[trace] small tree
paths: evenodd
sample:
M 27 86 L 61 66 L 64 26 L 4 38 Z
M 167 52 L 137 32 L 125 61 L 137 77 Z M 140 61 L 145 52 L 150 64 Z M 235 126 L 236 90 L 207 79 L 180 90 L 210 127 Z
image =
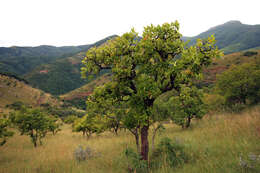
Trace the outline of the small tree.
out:
M 86 134 L 88 139 L 89 138 L 90 138 L 93 133 L 100 133 L 104 131 L 105 127 L 104 121 L 99 118 L 101 117 L 91 116 L 87 114 L 83 117 L 79 119 L 76 120 L 73 125 L 73 131 L 76 132 L 82 132 L 84 137 Z
M 0 117 L 0 140 L 1 138 L 0 142 L 0 146 L 4 145 L 6 142 L 8 137 L 9 137 L 13 136 L 13 132 L 8 130 L 8 128 L 9 124 L 10 124 L 8 119 Z
M 202 91 L 198 90 L 194 85 L 193 87 L 181 86 L 180 92 L 175 96 L 171 97 L 169 101 L 169 107 L 168 107 L 170 114 L 171 118 L 173 121 L 175 123 L 182 126 L 182 128 L 186 128 L 190 127 L 191 121 L 191 119 L 195 118 L 200 119 L 204 116 L 206 112 L 206 108 L 204 104 L 202 99 L 203 95 Z
M 10 116 L 11 121 L 18 129 L 21 133 L 21 135 L 29 135 L 34 145 L 34 147 L 37 147 L 37 143 L 38 141 L 41 145 L 42 143 L 42 137 L 43 139 L 46 135 L 49 129 L 49 117 L 39 109 L 28 109 L 26 108 L 22 109 L 20 111 L 12 112 Z
M 48 130 L 52 132 L 53 135 L 57 134 L 60 130 L 61 132 L 61 128 L 60 128 L 62 124 L 61 120 L 58 118 L 50 116 L 49 118 L 48 116 Z
M 191 86 L 193 80 L 201 77 L 203 67 L 208 66 L 212 61 L 212 57 L 217 57 L 221 54 L 214 45 L 215 41 L 213 36 L 205 40 L 198 40 L 196 46 L 186 47 L 187 44 L 181 40 L 182 35 L 179 32 L 179 24 L 176 22 L 169 24 L 167 23 L 162 25 L 154 26 L 153 25 L 145 27 L 142 38 L 133 30 L 120 36 L 98 48 L 91 48 L 87 53 L 83 62 L 85 66 L 81 69 L 83 74 L 96 74 L 105 69 L 110 69 L 112 73 L 112 81 L 107 83 L 103 86 L 96 88 L 91 96 L 88 97 L 87 104 L 87 110 L 92 114 L 99 116 L 110 114 L 116 109 L 122 109 L 124 115 L 122 119 L 123 125 L 129 129 L 134 129 L 138 134 L 140 131 L 141 143 L 141 155 L 143 160 L 148 160 L 149 145 L 148 136 L 149 128 L 151 124 L 156 122 L 152 112 L 155 100 L 162 94 L 174 89 L 177 92 L 181 92 L 181 85 Z M 139 134 L 135 136 L 137 141 L 139 141 Z M 97 110 L 98 107 L 104 109 Z

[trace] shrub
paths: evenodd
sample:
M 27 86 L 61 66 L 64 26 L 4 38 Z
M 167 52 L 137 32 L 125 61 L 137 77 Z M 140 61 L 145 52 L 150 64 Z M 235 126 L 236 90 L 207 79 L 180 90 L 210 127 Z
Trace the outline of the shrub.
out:
M 74 157 L 78 162 L 90 159 L 94 157 L 95 156 L 97 156 L 97 154 L 98 153 L 94 152 L 94 150 L 87 146 L 85 149 L 84 149 L 81 145 L 77 147 L 74 152 Z
M 144 160 L 142 160 L 142 158 L 140 154 L 136 152 L 131 148 L 127 148 L 124 152 L 124 154 L 127 158 L 128 164 L 128 172 L 138 172 L 136 173 L 140 172 L 141 173 L 148 172 L 148 163 Z
M 155 150 L 152 154 L 151 159 L 151 168 L 159 168 L 165 164 L 168 166 L 173 167 L 181 166 L 189 160 L 189 156 L 188 155 L 185 151 L 185 148 L 183 144 L 177 139 L 174 141 L 166 137 L 161 140 L 159 144 Z
M 218 94 L 205 94 L 204 97 L 203 102 L 204 100 L 204 102 L 207 106 L 207 110 L 210 112 L 221 112 L 225 110 L 225 98 L 222 96 Z
M 9 137 L 13 136 L 13 132 L 8 130 L 8 128 L 9 124 L 10 124 L 8 119 L 4 118 L 3 119 L 0 115 L 0 146 L 4 145 L 6 142 L 8 137 Z
M 258 54 L 258 52 L 252 51 L 247 51 L 243 53 L 243 56 L 249 56 L 247 57 L 253 56 Z

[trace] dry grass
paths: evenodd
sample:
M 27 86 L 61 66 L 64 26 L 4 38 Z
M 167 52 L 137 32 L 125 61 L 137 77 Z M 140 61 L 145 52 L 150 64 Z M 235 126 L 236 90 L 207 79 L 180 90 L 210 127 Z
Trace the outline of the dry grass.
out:
M 38 89 L 33 88 L 30 86 L 13 78 L 4 75 L 0 75 L 0 112 L 5 110 L 3 109 L 7 104 L 11 104 L 17 101 L 21 101 L 30 105 L 37 106 L 38 106 L 43 103 L 48 103 L 52 105 L 57 105 L 61 104 L 58 100 L 52 97 L 51 95 L 44 92 Z
M 68 125 L 64 125 L 62 131 L 55 136 L 49 135 L 44 141 L 44 145 L 34 149 L 28 136 L 19 136 L 17 132 L 14 137 L 10 138 L 6 145 L 0 148 L 0 173 L 32 173 L 37 172 L 42 173 L 49 172 L 62 173 L 73 172 L 80 173 L 86 172 L 90 173 L 109 172 L 126 172 L 127 162 L 121 152 L 128 146 L 134 147 L 134 137 L 128 133 L 121 131 L 118 137 L 108 132 L 98 136 L 94 136 L 88 140 L 83 138 L 81 134 L 72 133 L 71 129 Z M 260 108 L 255 108 L 240 114 L 231 114 L 208 116 L 200 121 L 194 121 L 191 129 L 187 130 L 183 130 L 175 125 L 166 124 L 166 130 L 157 136 L 157 143 L 162 137 L 179 138 L 188 146 L 187 150 L 193 158 L 192 161 L 179 168 L 173 169 L 166 164 L 158 170 L 154 170 L 151 172 L 186 172 L 184 173 L 205 172 L 213 173 L 216 172 L 242 172 L 239 163 L 239 155 L 246 155 L 250 153 L 260 154 Z M 102 155 L 79 163 L 73 159 L 73 152 L 78 145 L 88 146 Z

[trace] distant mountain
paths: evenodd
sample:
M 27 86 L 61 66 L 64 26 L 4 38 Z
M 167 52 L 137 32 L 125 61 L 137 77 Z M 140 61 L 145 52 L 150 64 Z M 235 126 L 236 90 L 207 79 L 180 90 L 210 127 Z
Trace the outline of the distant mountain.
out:
M 82 51 L 82 52 L 75 54 L 72 56 L 56 59 L 56 60 L 49 63 L 43 64 L 38 66 L 28 73 L 27 72 L 24 76 L 29 82 L 33 87 L 36 87 L 44 91 L 52 94 L 57 95 L 63 94 L 80 87 L 91 81 L 88 79 L 83 79 L 81 78 L 80 69 L 82 67 L 82 63 L 81 62 L 85 56 L 86 52 L 86 50 Z M 99 41 L 93 44 L 88 46 L 88 48 L 95 46 L 99 46 L 109 40 L 117 36 L 113 35 Z M 103 71 L 104 74 L 107 71 Z
M 202 33 L 194 37 L 183 37 L 184 41 L 190 40 L 190 45 L 195 44 L 196 40 L 199 38 L 205 38 L 213 34 L 214 34 L 217 41 L 217 46 L 221 49 L 227 54 L 234 52 L 236 52 L 248 49 L 258 47 L 260 46 L 260 25 L 249 25 L 243 24 L 239 21 L 230 21 L 220 25 L 211 28 L 205 32 Z
M 30 71 L 37 66 L 42 64 L 44 63 L 48 63 L 57 59 L 69 56 L 69 55 L 73 55 L 77 53 L 82 51 L 86 51 L 90 46 L 91 45 L 74 46 L 70 46 L 58 47 L 50 46 L 42 45 L 44 46 L 32 47 L 17 47 L 15 46 L 7 48 L 8 47 L 0 47 L 0 72 L 10 72 L 15 73 L 19 75 L 22 75 Z

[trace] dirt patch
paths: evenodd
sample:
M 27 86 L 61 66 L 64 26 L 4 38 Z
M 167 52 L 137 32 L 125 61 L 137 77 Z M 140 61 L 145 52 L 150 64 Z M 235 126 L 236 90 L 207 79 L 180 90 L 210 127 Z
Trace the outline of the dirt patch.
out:
M 46 74 L 50 71 L 46 70 L 42 70 L 38 72 L 41 74 Z

